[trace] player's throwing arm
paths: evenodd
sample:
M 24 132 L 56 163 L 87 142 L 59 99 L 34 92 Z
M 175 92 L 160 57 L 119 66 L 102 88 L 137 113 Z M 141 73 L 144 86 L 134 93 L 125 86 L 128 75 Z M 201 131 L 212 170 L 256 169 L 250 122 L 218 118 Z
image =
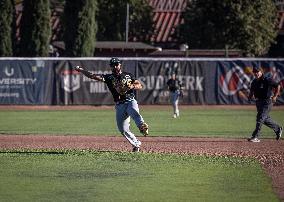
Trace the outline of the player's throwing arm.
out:
M 101 75 L 97 75 L 92 73 L 87 70 L 86 71 L 83 67 L 77 66 L 75 68 L 76 71 L 80 72 L 86 76 L 87 77 L 98 81 L 102 81 L 103 82 L 104 80 L 102 76 Z

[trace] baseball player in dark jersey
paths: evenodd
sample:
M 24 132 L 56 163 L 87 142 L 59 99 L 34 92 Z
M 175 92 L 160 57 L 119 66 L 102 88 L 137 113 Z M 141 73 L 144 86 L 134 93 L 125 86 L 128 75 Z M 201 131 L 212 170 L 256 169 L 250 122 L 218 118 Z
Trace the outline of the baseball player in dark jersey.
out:
M 142 88 L 142 84 L 134 78 L 132 74 L 122 71 L 121 62 L 118 58 L 111 58 L 109 65 L 112 69 L 112 74 L 97 75 L 90 72 L 86 70 L 79 66 L 74 69 L 82 73 L 89 78 L 100 81 L 105 83 L 112 94 L 115 104 L 116 114 L 116 118 L 117 126 L 122 135 L 126 138 L 133 147 L 133 152 L 139 152 L 141 143 L 136 137 L 130 130 L 130 117 L 133 119 L 136 125 L 144 136 L 148 136 L 148 126 L 140 114 L 138 104 L 135 98 L 134 91 Z
M 172 74 L 170 79 L 167 82 L 168 88 L 170 92 L 170 97 L 173 108 L 174 113 L 173 118 L 176 118 L 180 116 L 178 105 L 179 101 L 179 97 L 182 96 L 182 86 L 180 81 L 176 78 L 176 74 Z
M 280 139 L 282 134 L 283 128 L 275 122 L 273 121 L 269 115 L 270 110 L 271 111 L 273 104 L 276 100 L 280 93 L 280 87 L 279 83 L 276 82 L 270 77 L 265 76 L 263 71 L 261 68 L 255 67 L 253 69 L 253 73 L 255 77 L 251 84 L 250 93 L 248 98 L 250 100 L 255 97 L 257 111 L 256 122 L 256 126 L 250 138 L 248 138 L 248 141 L 253 142 L 260 142 L 259 138 L 262 125 L 264 124 L 270 128 L 275 132 L 276 136 L 276 140 Z

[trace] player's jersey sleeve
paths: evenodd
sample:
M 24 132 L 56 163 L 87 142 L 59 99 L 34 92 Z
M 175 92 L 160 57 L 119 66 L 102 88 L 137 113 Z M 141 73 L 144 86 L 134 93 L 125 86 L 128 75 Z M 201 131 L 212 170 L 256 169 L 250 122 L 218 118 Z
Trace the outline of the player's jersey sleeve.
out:
M 113 74 L 104 74 L 106 75 L 102 75 L 103 80 L 104 84 L 105 82 L 106 84 L 111 91 L 111 88 L 114 88 L 115 78 Z
M 101 75 L 103 80 L 103 82 L 107 83 L 108 78 L 109 78 L 108 74 L 103 74 L 105 75 Z

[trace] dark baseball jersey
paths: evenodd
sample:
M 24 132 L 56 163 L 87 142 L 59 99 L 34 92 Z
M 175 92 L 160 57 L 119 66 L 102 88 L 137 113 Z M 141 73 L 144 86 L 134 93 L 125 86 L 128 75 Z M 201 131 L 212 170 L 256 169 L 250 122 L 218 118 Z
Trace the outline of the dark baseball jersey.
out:
M 267 99 L 271 98 L 272 95 L 273 97 L 273 88 L 276 88 L 278 85 L 278 83 L 274 81 L 273 81 L 271 77 L 263 76 L 259 79 L 254 79 L 251 84 L 251 91 L 252 91 L 255 98 L 258 99 Z
M 168 87 L 169 85 L 169 90 L 173 92 L 177 90 L 180 90 L 181 86 L 181 82 L 177 79 L 173 80 L 175 79 L 169 79 L 167 82 Z
M 116 102 L 124 102 L 128 100 L 131 100 L 135 98 L 135 91 L 132 89 L 128 90 L 125 94 L 119 94 L 116 89 L 117 82 L 122 78 L 124 79 L 131 80 L 132 83 L 136 80 L 132 74 L 131 73 L 123 72 L 119 75 L 112 74 L 108 74 L 102 75 L 102 76 L 108 88 L 112 94 L 115 103 Z

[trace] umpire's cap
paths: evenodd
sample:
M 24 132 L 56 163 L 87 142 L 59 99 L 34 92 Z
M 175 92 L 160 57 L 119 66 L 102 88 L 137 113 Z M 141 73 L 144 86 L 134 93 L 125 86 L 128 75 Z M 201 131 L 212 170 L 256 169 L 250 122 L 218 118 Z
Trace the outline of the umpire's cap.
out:
M 256 66 L 254 67 L 253 68 L 253 72 L 256 72 L 263 71 L 261 67 Z
M 119 65 L 117 64 L 121 64 L 121 61 L 117 58 L 111 58 L 110 62 L 109 63 L 110 66 L 113 67 Z

